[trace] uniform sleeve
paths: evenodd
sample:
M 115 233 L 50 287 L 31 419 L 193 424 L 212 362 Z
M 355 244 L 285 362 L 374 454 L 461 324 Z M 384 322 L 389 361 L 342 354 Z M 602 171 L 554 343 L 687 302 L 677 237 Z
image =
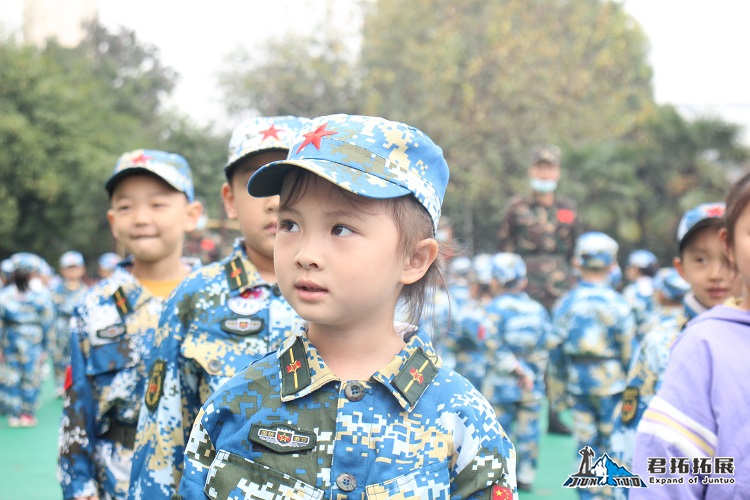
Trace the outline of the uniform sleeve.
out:
M 678 477 L 678 474 L 669 474 L 670 459 L 682 457 L 714 457 L 717 438 L 717 426 L 711 405 L 710 385 L 711 377 L 711 358 L 709 348 L 700 335 L 691 335 L 687 331 L 674 346 L 659 390 L 650 403 L 637 429 L 634 457 L 634 473 L 641 475 L 654 475 L 648 471 L 653 458 L 666 459 L 666 474 L 660 477 Z M 691 485 L 685 479 L 682 484 L 672 484 L 657 488 L 650 488 L 645 492 L 633 488 L 630 492 L 631 498 L 664 498 L 683 499 L 704 498 L 705 492 L 701 481 Z
M 497 237 L 498 239 L 499 251 L 508 252 L 516 252 L 516 248 L 515 241 L 513 237 L 515 233 L 514 216 L 514 206 L 511 202 L 506 209 L 505 214 L 500 224 Z
M 42 338 L 42 347 L 45 352 L 54 344 L 54 329 L 53 329 L 55 318 L 55 308 L 50 295 L 49 299 L 43 301 L 40 311 L 40 321 L 43 333 Z
M 63 492 L 63 497 L 67 499 L 97 495 L 95 468 L 93 458 L 94 443 L 96 439 L 95 426 L 96 403 L 90 383 L 85 371 L 86 363 L 83 345 L 88 342 L 84 319 L 76 308 L 73 315 L 71 338 L 71 377 L 72 383 L 65 392 L 59 442 L 59 461 L 58 476 Z
M 145 400 L 140 410 L 133 465 L 131 471 L 130 500 L 169 498 L 176 492 L 183 469 L 183 457 L 186 443 L 191 427 L 200 408 L 200 402 L 197 387 L 197 378 L 193 365 L 181 355 L 180 346 L 185 334 L 185 329 L 171 298 L 166 304 L 161 318 L 155 348 L 147 367 L 149 378 L 147 382 Z M 163 365 L 163 376 L 154 375 L 154 366 L 158 363 Z M 153 393 L 149 395 L 149 388 L 152 384 Z M 155 394 L 161 394 L 155 403 Z
M 498 314 L 492 314 L 483 321 L 480 327 L 484 331 L 485 339 L 483 345 L 485 353 L 487 370 L 502 375 L 506 375 L 514 371 L 519 366 L 519 361 L 503 340 L 502 330 L 504 327 L 504 318 Z
M 202 408 L 197 416 L 185 450 L 184 462 L 185 466 L 183 475 L 179 484 L 179 494 L 181 499 L 194 499 L 207 498 L 203 490 L 208 477 L 209 468 L 216 454 L 216 451 L 206 428 L 210 426 L 210 422 Z
M 470 409 L 466 407 L 465 414 L 458 419 L 465 427 L 455 434 L 454 448 L 459 452 L 451 467 L 450 499 L 500 499 L 509 500 L 518 499 L 516 477 L 516 450 L 498 421 L 488 402 L 477 391 L 468 391 L 466 398 L 476 398 Z
M 624 317 L 620 324 L 619 334 L 617 340 L 620 347 L 620 359 L 622 367 L 624 373 L 627 373 L 633 352 L 633 343 L 636 327 L 635 319 L 634 315 L 626 304 L 623 307 Z

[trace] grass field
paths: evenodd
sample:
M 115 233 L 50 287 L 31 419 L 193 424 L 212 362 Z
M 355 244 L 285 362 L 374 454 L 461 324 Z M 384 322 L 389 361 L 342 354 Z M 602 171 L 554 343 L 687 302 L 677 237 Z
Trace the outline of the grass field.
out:
M 9 428 L 5 418 L 0 418 L 0 500 L 60 500 L 62 496 L 56 477 L 58 423 L 63 402 L 55 396 L 53 384 L 48 380 L 43 387 L 41 407 L 38 414 L 39 426 L 32 428 Z M 579 498 L 574 490 L 561 487 L 568 475 L 575 471 L 577 464 L 574 441 L 571 437 L 554 435 L 543 435 L 541 445 L 540 469 L 533 493 L 520 493 L 521 500 L 547 499 L 552 498 L 561 500 Z

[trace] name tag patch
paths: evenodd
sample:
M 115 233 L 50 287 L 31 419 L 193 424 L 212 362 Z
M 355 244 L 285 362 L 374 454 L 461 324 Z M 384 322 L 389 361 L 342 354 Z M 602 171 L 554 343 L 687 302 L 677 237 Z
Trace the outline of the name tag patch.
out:
M 97 331 L 97 337 L 103 339 L 113 339 L 118 337 L 122 335 L 126 332 L 126 327 L 122 324 L 116 324 L 103 329 Z
M 316 443 L 316 435 L 312 432 L 302 431 L 291 426 L 283 424 L 273 424 L 269 425 L 253 424 L 248 437 L 253 442 L 280 453 L 296 453 L 313 449 Z
M 265 325 L 263 318 L 256 318 L 252 317 L 248 318 L 244 317 L 237 317 L 235 318 L 230 318 L 222 321 L 221 326 L 222 330 L 232 334 L 243 336 L 257 333 L 263 330 Z

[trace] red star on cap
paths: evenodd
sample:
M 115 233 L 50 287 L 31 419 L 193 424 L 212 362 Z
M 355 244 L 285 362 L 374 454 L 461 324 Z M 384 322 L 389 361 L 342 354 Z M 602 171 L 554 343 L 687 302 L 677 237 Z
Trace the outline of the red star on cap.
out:
M 263 137 L 262 141 L 266 140 L 267 138 L 272 137 L 278 140 L 279 140 L 278 133 L 283 130 L 281 129 L 276 128 L 274 124 L 270 124 L 272 125 L 267 129 L 259 132 L 263 135 Z
M 141 153 L 140 155 L 130 160 L 136 164 L 145 164 L 150 157 L 146 156 L 145 154 Z
M 723 216 L 725 211 L 726 210 L 722 207 L 717 205 L 708 209 L 705 214 L 709 217 L 715 217 L 719 218 Z
M 316 149 L 320 150 L 321 139 L 325 136 L 337 134 L 337 132 L 325 130 L 327 122 L 319 127 L 313 132 L 311 132 L 304 134 L 305 139 L 296 152 L 299 153 L 303 149 L 309 144 L 313 144 L 316 148 Z

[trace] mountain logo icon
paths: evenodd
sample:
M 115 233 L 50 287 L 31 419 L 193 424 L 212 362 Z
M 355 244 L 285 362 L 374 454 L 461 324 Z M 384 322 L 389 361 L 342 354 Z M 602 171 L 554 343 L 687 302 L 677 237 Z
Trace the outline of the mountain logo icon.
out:
M 594 461 L 595 453 L 591 447 L 586 446 L 578 451 L 582 458 L 578 472 L 569 476 L 563 485 L 564 487 L 573 488 L 586 488 L 610 486 L 610 487 L 631 488 L 636 488 L 647 487 L 644 481 L 637 475 L 633 474 L 628 470 L 611 459 L 606 452 Z

